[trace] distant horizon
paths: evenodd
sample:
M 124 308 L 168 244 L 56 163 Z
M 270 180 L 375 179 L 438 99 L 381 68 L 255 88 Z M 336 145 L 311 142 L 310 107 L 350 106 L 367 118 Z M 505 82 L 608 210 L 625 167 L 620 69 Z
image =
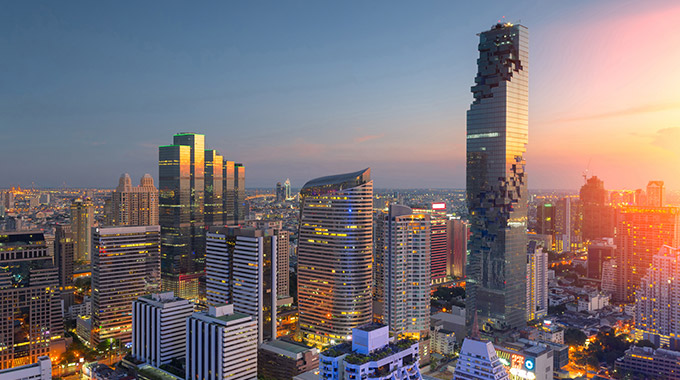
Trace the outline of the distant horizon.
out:
M 115 190 L 118 185 L 110 187 L 40 187 L 20 186 L 22 190 L 97 190 Z M 413 187 L 406 188 L 392 187 L 374 187 L 374 191 L 397 190 L 429 190 L 444 191 L 449 190 L 462 191 L 466 191 L 466 188 L 445 188 L 425 187 L 421 188 Z M 528 192 L 544 192 L 548 191 L 563 192 L 579 192 L 581 188 L 529 188 Z M 276 183 L 274 183 L 274 186 L 269 187 L 265 186 L 251 187 L 246 186 L 246 191 L 251 190 L 269 190 L 274 191 Z M 645 190 L 646 186 L 635 188 L 624 188 L 612 189 L 606 188 L 607 191 L 626 191 Z M 680 189 L 673 189 L 665 188 L 665 192 L 680 193 Z M 0 187 L 0 190 L 8 190 L 15 186 L 11 186 L 9 187 Z M 300 187 L 291 186 L 291 190 L 300 190 Z M 153 184 L 157 187 L 156 180 Z M 133 187 L 135 185 L 133 180 Z

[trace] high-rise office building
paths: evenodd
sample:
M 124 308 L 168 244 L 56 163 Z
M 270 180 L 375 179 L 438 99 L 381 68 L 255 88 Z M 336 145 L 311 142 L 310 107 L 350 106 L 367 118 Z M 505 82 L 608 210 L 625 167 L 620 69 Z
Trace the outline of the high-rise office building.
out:
M 251 316 L 239 313 L 233 311 L 233 305 L 210 306 L 206 312 L 195 313 L 187 319 L 186 336 L 186 379 L 204 380 L 219 379 L 234 379 L 253 380 L 257 379 L 257 364 L 258 334 L 257 323 Z
M 162 239 L 162 290 L 170 291 L 182 298 L 199 299 L 199 281 L 203 271 L 204 239 L 205 163 L 204 135 L 192 133 L 181 133 L 173 136 L 173 145 L 159 147 L 159 217 Z
M 71 205 L 71 229 L 73 234 L 74 244 L 74 261 L 84 261 L 89 262 L 91 259 L 91 248 L 92 244 L 91 235 L 91 229 L 94 224 L 94 207 L 90 198 L 83 199 L 79 198 L 73 201 Z
M 383 260 L 385 289 L 384 302 L 384 315 L 382 319 L 389 327 L 390 332 L 401 337 L 412 337 L 419 339 L 424 332 L 429 331 L 430 323 L 430 268 L 431 246 L 430 215 L 424 214 L 414 214 L 412 209 L 401 205 L 391 204 L 384 223 L 384 251 L 381 256 Z
M 523 326 L 526 321 L 526 277 L 527 181 L 524 156 L 528 139 L 528 75 L 529 41 L 527 28 L 521 25 L 499 24 L 480 34 L 478 71 L 472 91 L 474 100 L 467 114 L 467 197 L 471 234 L 468 244 L 469 254 L 466 285 L 468 326 L 472 326 L 475 313 L 479 318 L 480 326 L 486 330 L 511 328 Z
M 95 345 L 105 340 L 118 340 L 123 343 L 131 342 L 132 324 L 132 302 L 146 293 L 158 290 L 160 267 L 160 226 L 121 226 L 119 227 L 103 227 L 93 228 L 92 295 L 92 323 L 93 329 L 91 339 Z
M 537 207 L 537 217 L 536 232 L 537 234 L 554 236 L 555 232 L 555 209 L 556 209 L 552 203 L 542 202 Z
M 154 185 L 153 178 L 147 173 L 141 178 L 139 186 L 133 188 L 129 174 L 125 173 L 119 178 L 119 184 L 112 194 L 111 203 L 111 215 L 108 219 L 112 225 L 128 225 L 132 226 L 149 225 L 159 225 L 158 206 L 158 191 Z
M 51 344 L 55 344 L 63 339 L 64 328 L 59 297 L 58 270 L 54 265 L 42 232 L 26 232 L 24 233 L 5 233 L 0 235 L 0 370 L 35 363 L 39 357 L 48 355 Z
M 224 187 L 224 167 L 224 159 L 216 150 L 205 150 L 205 224 L 209 226 L 212 225 L 221 225 L 225 224 L 224 203 L 223 195 Z
M 617 259 L 619 272 L 617 276 L 618 281 L 617 288 L 618 292 L 614 296 L 615 301 L 634 302 L 634 293 L 639 286 L 641 278 L 646 274 L 652 263 L 652 258 L 664 244 L 674 247 L 680 246 L 680 208 L 674 207 L 650 207 L 624 206 L 617 209 L 617 229 L 614 242 L 619 252 Z
M 225 224 L 235 224 L 236 212 L 236 205 L 235 172 L 235 162 L 224 160 L 223 163 L 223 203 L 225 219 Z
M 665 190 L 663 181 L 650 181 L 647 186 L 646 196 L 647 200 L 647 205 L 651 207 L 663 207 L 665 200 Z
M 186 322 L 193 312 L 193 304 L 186 300 L 176 297 L 171 292 L 155 293 L 142 296 L 133 302 L 132 309 L 132 357 L 157 367 L 170 362 L 174 359 L 184 359 L 186 352 Z
M 527 248 L 527 287 L 526 291 L 527 307 L 526 314 L 527 320 L 532 320 L 539 319 L 547 315 L 548 307 L 548 253 L 543 251 L 542 247 L 537 246 L 536 241 L 529 241 Z
M 615 258 L 616 254 L 616 246 L 613 238 L 598 238 L 600 239 L 591 240 L 587 248 L 587 278 L 601 280 L 602 278 L 602 271 L 604 262 L 611 259 Z
M 207 234 L 206 274 L 207 278 L 207 300 L 210 305 L 218 305 L 224 303 L 232 304 L 236 312 L 252 316 L 258 325 L 258 343 L 268 340 L 276 339 L 277 303 L 277 256 L 278 230 L 261 228 L 243 227 L 212 227 Z
M 667 347 L 673 350 L 680 349 L 680 295 L 680 248 L 675 248 L 668 246 L 663 246 L 657 253 L 653 255 L 651 267 L 641 280 L 641 284 L 635 295 L 636 299 L 635 310 L 635 339 L 648 339 L 658 347 Z
M 447 232 L 448 246 L 450 251 L 449 255 L 451 262 L 449 266 L 451 272 L 450 273 L 451 277 L 463 278 L 466 274 L 467 248 L 469 233 L 470 230 L 468 222 L 458 218 L 456 219 L 449 219 L 447 222 Z
M 64 287 L 73 286 L 74 260 L 74 240 L 70 225 L 63 225 L 57 224 L 55 230 L 54 251 L 55 265 L 57 266 L 59 275 L 59 286 Z
M 235 224 L 244 213 L 243 207 L 245 200 L 245 169 L 243 165 L 226 160 L 214 150 L 205 150 L 205 138 L 203 134 L 189 133 L 181 133 L 173 136 L 173 145 L 159 147 L 159 207 L 162 242 L 162 286 L 164 291 L 172 291 L 180 297 L 193 300 L 204 299 L 205 237 L 206 226 L 215 225 Z
M 234 170 L 234 188 L 235 208 L 234 223 L 238 224 L 244 222 L 247 218 L 247 212 L 245 196 L 245 166 L 241 163 L 235 163 Z
M 370 168 L 356 172 L 319 178 L 307 182 L 301 190 L 301 199 L 298 256 L 298 284 L 299 324 L 305 341 L 313 345 L 327 345 L 351 339 L 352 328 L 371 322 L 372 318 L 372 211 L 373 183 L 370 178 Z
M 579 199 L 581 207 L 582 219 L 582 236 L 584 241 L 590 241 L 600 238 L 610 238 L 614 237 L 615 220 L 614 207 L 607 203 L 608 193 L 604 186 L 604 182 L 594 176 L 587 179 L 586 183 L 581 187 Z

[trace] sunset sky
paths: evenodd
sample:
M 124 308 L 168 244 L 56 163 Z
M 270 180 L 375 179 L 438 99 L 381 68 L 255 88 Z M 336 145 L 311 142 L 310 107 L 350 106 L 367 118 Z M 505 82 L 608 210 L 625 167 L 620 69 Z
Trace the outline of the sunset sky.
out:
M 530 35 L 530 122 L 527 164 L 530 188 L 580 188 L 584 170 L 603 179 L 608 189 L 643 188 L 649 180 L 664 180 L 669 189 L 680 189 L 680 1 L 467 1 L 390 2 L 272 1 L 194 3 L 190 2 L 1 2 L 0 11 L 0 186 L 38 186 L 115 187 L 122 172 L 129 172 L 136 183 L 145 171 L 157 178 L 158 146 L 171 143 L 173 134 L 184 130 L 206 134 L 206 146 L 246 165 L 247 187 L 270 187 L 289 176 L 294 188 L 315 177 L 371 167 L 376 187 L 464 188 L 465 184 L 465 114 L 472 99 L 470 91 L 476 72 L 478 34 L 502 18 L 528 26 Z

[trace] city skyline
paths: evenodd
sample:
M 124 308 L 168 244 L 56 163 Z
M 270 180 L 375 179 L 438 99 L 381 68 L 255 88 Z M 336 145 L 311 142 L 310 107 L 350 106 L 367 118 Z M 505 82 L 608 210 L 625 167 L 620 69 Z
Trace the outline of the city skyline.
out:
M 3 3 L 3 29 L 7 77 L 0 95 L 5 111 L 0 119 L 3 128 L 1 161 L 12 160 L 16 165 L 0 168 L 1 186 L 74 187 L 116 187 L 115 178 L 128 171 L 133 178 L 155 172 L 155 147 L 166 142 L 165 136 L 186 130 L 203 133 L 228 160 L 240 159 L 249 169 L 249 187 L 270 187 L 289 176 L 295 189 L 308 179 L 357 167 L 372 167 L 377 188 L 464 188 L 464 111 L 471 100 L 469 89 L 474 71 L 475 34 L 503 18 L 531 26 L 533 55 L 528 163 L 529 188 L 578 188 L 585 169 L 604 180 L 607 189 L 643 187 L 640 178 L 665 180 L 668 189 L 680 189 L 676 166 L 680 163 L 680 129 L 674 122 L 680 115 L 680 106 L 672 92 L 680 81 L 673 68 L 679 53 L 668 49 L 679 36 L 671 32 L 680 7 L 670 1 L 545 4 L 527 1 L 483 7 L 435 2 L 414 9 L 403 3 L 380 3 L 330 7 L 296 3 L 269 6 L 217 4 L 189 12 L 176 3 L 161 9 L 141 5 L 133 18 L 116 5 L 91 7 L 86 4 L 55 6 L 45 2 L 36 7 L 20 3 Z M 156 18 L 157 31 L 148 30 L 146 20 Z M 26 153 L 30 141 L 32 160 L 15 159 Z M 58 156 L 61 170 L 48 163 Z M 668 90 L 658 91 L 661 78 Z M 85 168 L 97 164 L 96 173 Z M 417 154 L 394 154 L 406 150 Z

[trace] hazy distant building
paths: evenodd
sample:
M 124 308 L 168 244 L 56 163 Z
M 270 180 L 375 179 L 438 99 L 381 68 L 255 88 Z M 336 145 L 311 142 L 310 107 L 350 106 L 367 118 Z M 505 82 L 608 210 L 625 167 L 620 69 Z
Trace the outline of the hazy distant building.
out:
M 615 220 L 615 215 L 613 206 L 608 203 L 608 192 L 604 187 L 604 182 L 597 177 L 594 176 L 587 179 L 586 183 L 581 188 L 579 197 L 582 215 L 582 236 L 584 241 L 592 240 L 600 238 L 610 238 L 614 236 Z
M 27 232 L 23 233 L 5 233 L 0 235 L 0 308 L 0 370 L 32 364 L 38 361 L 39 357 L 49 355 L 50 345 L 63 339 L 64 329 L 58 289 L 58 270 L 53 263 L 43 233 L 39 232 Z
M 11 191 L 3 191 L 5 192 L 0 192 L 0 201 L 4 206 L 5 210 L 9 210 L 14 209 L 14 193 Z
M 617 210 L 617 234 L 614 242 L 620 252 L 617 258 L 619 272 L 617 278 L 619 282 L 617 286 L 618 291 L 613 298 L 618 301 L 634 302 L 634 294 L 640 283 L 641 278 L 646 274 L 652 263 L 652 259 L 663 245 L 674 247 L 680 246 L 680 208 L 674 207 L 651 207 L 623 206 Z
M 528 82 L 529 46 L 528 29 L 521 25 L 499 24 L 486 31 L 480 33 L 478 71 L 472 91 L 474 99 L 467 114 L 467 160 L 466 183 L 471 235 L 468 244 L 469 253 L 466 274 L 466 300 L 468 311 L 468 325 L 472 327 L 475 311 L 479 318 L 479 326 L 487 330 L 512 328 L 524 326 L 526 319 L 526 278 L 527 182 L 524 156 L 528 139 Z
M 290 200 L 292 199 L 291 188 L 291 184 L 289 179 L 286 179 L 283 186 L 284 188 L 284 195 L 286 200 Z
M 277 182 L 275 190 L 276 200 L 276 202 L 281 202 L 285 200 L 285 191 L 283 186 L 281 182 Z
M 217 306 L 210 306 L 206 312 L 195 313 L 187 319 L 186 336 L 186 379 L 206 380 L 231 378 L 235 379 L 252 380 L 257 379 L 257 351 L 258 347 L 257 330 L 257 324 L 251 316 L 235 312 L 232 305 L 219 305 Z
M 117 339 L 124 343 L 131 342 L 132 324 L 132 302 L 142 295 L 158 289 L 159 274 L 160 226 L 120 226 L 118 227 L 99 227 L 93 229 L 92 294 L 92 324 L 97 327 L 93 330 L 91 339 L 95 345 L 104 340 Z
M 665 200 L 665 190 L 663 181 L 650 181 L 647 186 L 646 196 L 647 198 L 647 205 L 651 207 L 663 207 Z
M 635 335 L 636 339 L 646 339 L 651 341 L 658 347 L 666 347 L 676 350 L 680 349 L 680 304 L 680 248 L 664 246 L 653 256 L 651 266 L 647 273 L 642 277 L 640 286 L 635 295 L 636 300 Z
M 186 322 L 193 312 L 193 304 L 186 300 L 176 297 L 170 292 L 143 295 L 133 302 L 132 309 L 132 357 L 157 367 L 170 362 L 174 359 L 184 359 L 186 352 Z
M 74 244 L 74 260 L 79 261 L 91 261 L 91 248 L 92 244 L 91 235 L 91 229 L 94 224 L 94 207 L 91 199 L 87 198 L 84 200 L 80 198 L 74 200 L 71 206 L 71 229 L 73 234 Z
M 112 214 L 109 219 L 112 225 L 129 225 L 133 226 L 146 225 L 159 225 L 158 208 L 158 191 L 154 185 L 153 179 L 149 174 L 145 174 L 142 178 L 139 186 L 133 188 L 129 174 L 125 173 L 120 177 L 118 186 L 112 194 Z
M 384 315 L 382 319 L 389 327 L 390 332 L 400 337 L 408 336 L 418 339 L 429 331 L 430 323 L 430 255 L 431 243 L 430 216 L 426 214 L 416 214 L 409 207 L 393 204 L 389 208 L 383 227 L 383 234 L 385 242 L 382 255 L 384 271 L 384 276 L 382 280 L 385 284 L 384 307 Z
M 370 176 L 370 168 L 356 172 L 319 178 L 307 182 L 301 190 L 300 221 L 298 255 L 298 281 L 299 325 L 305 341 L 313 345 L 328 345 L 351 339 L 352 328 L 372 321 L 372 209 L 373 185 Z

